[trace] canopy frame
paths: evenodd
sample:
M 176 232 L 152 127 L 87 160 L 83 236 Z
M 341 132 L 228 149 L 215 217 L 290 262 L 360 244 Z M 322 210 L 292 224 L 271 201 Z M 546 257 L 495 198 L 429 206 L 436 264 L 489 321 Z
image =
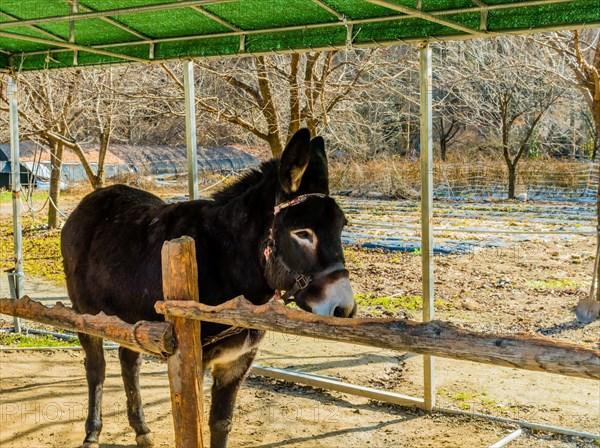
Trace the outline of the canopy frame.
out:
M 487 4 L 485 0 L 470 0 L 472 6 L 435 9 L 421 7 L 421 0 L 414 8 L 412 0 L 362 0 L 342 11 L 335 0 L 299 0 L 315 6 L 311 17 L 291 18 L 275 26 L 268 26 L 270 9 L 266 7 L 260 26 L 242 26 L 230 17 L 224 17 L 222 11 L 229 7 L 234 8 L 239 20 L 243 3 L 239 0 L 196 0 L 170 1 L 102 10 L 89 6 L 96 1 L 101 5 L 101 0 L 70 0 L 71 8 L 69 14 L 22 18 L 7 9 L 10 3 L 0 7 L 0 71 L 9 72 L 30 71 L 128 63 L 151 63 L 199 57 L 206 58 L 218 58 L 280 54 L 309 51 L 386 46 L 402 43 L 415 43 L 466 39 L 594 27 L 600 26 L 600 7 L 591 0 L 494 0 L 494 4 Z M 128 19 L 151 14 L 182 14 L 186 11 L 204 17 L 213 28 L 200 34 L 180 29 L 166 36 L 158 20 L 148 29 L 138 29 L 127 23 Z M 96 19 L 103 21 L 113 33 L 109 41 L 92 43 L 81 42 L 91 37 L 75 27 L 77 23 Z M 551 14 L 547 8 L 564 6 L 551 19 L 547 17 L 539 23 L 515 22 L 513 27 L 505 17 L 498 17 L 490 24 L 490 15 L 508 11 L 515 15 Z M 252 39 L 267 39 L 271 36 L 289 43 L 270 42 L 254 50 Z M 62 36 L 53 28 L 44 27 L 69 24 L 71 32 L 69 36 Z M 377 30 L 371 30 L 372 38 L 362 40 L 360 29 L 365 26 L 377 26 Z M 160 45 L 178 46 L 175 52 L 162 53 L 156 49 Z M 569 12 L 574 7 L 586 13 L 581 17 L 575 17 Z M 17 49 L 2 48 L 2 40 L 14 43 Z M 270 0 L 271 6 L 280 8 L 283 0 Z M 440 3 L 461 5 L 465 3 L 454 0 Z M 235 48 L 231 46 L 230 38 L 236 38 L 239 43 Z M 221 7 L 220 15 L 209 8 Z M 150 30 L 161 31 L 152 38 Z M 341 38 L 340 29 L 345 29 L 345 39 Z M 87 57 L 82 61 L 78 53 L 85 53 Z M 72 54 L 72 58 L 64 58 L 64 52 Z M 364 8 L 379 8 L 365 13 Z M 337 36 L 329 39 L 323 39 L 328 34 Z

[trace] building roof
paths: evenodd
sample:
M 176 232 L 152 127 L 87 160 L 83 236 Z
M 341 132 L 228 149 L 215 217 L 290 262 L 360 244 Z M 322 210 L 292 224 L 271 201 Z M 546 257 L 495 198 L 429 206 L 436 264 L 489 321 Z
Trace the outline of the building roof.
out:
M 134 146 L 114 144 L 109 147 L 111 152 L 128 165 L 137 167 L 140 172 L 151 174 L 187 174 L 187 151 L 185 146 L 141 145 Z M 256 166 L 260 163 L 259 159 L 243 151 L 230 147 L 199 147 L 197 150 L 199 171 L 240 171 L 250 167 Z
M 105 158 L 106 165 L 125 165 L 136 168 L 140 173 L 155 174 L 182 174 L 187 172 L 187 151 L 185 146 L 111 144 Z M 240 171 L 250 167 L 256 166 L 260 163 L 260 159 L 240 149 L 231 147 L 201 147 L 197 149 L 198 155 L 198 166 L 201 171 Z M 20 162 L 34 162 L 49 163 L 51 159 L 49 149 L 32 141 L 21 141 L 20 146 Z M 62 157 L 63 163 L 68 163 L 80 164 L 80 160 L 72 150 L 65 150 Z M 0 144 L 0 161 L 10 161 L 10 148 L 9 143 Z M 92 147 L 84 148 L 88 161 L 94 165 L 98 160 L 98 151 Z
M 20 162 L 38 162 L 49 163 L 51 159 L 49 148 L 30 140 L 20 141 Z M 79 158 L 72 150 L 64 149 L 62 159 L 63 163 L 81 163 Z M 91 148 L 84 148 L 87 160 L 91 163 L 97 163 L 99 155 L 98 150 Z M 114 154 L 109 151 L 106 155 L 105 160 L 107 165 L 119 165 L 126 163 Z M 10 160 L 10 143 L 4 143 L 0 145 L 0 160 Z
M 28 71 L 133 62 L 147 63 L 178 59 L 238 56 L 307 51 L 326 49 L 388 45 L 397 43 L 463 39 L 600 26 L 600 0 L 293 0 L 80 0 L 76 2 L 61 0 L 3 0 L 0 4 L 0 70 Z

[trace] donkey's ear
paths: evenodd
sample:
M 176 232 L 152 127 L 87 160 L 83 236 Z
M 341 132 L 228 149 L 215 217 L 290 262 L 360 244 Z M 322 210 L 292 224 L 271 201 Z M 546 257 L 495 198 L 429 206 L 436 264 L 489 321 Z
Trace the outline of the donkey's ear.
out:
M 325 172 L 325 176 L 328 177 L 328 162 L 326 153 L 325 148 L 325 143 L 323 137 L 319 136 L 314 138 L 310 141 L 311 157 L 310 166 L 313 167 L 313 165 L 321 165 Z
M 311 185 L 309 187 L 311 191 L 316 191 L 329 194 L 328 175 L 328 162 L 326 153 L 324 139 L 319 136 L 312 139 L 310 143 L 311 156 L 308 168 Z
M 283 152 L 281 157 L 279 171 L 279 181 L 284 192 L 289 194 L 297 191 L 300 186 L 303 174 L 305 172 L 311 157 L 310 132 L 308 129 L 304 128 L 297 131 L 291 138 Z

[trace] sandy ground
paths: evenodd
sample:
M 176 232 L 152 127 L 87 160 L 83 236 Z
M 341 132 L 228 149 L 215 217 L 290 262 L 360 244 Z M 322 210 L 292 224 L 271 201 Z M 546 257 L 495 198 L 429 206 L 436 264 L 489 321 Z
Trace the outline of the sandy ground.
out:
M 231 441 L 231 447 L 331 447 L 352 446 L 387 447 L 485 447 L 500 439 L 514 429 L 510 426 L 477 419 L 424 413 L 420 411 L 373 403 L 361 398 L 252 376 L 245 384 L 240 394 Z M 82 353 L 77 351 L 53 351 L 55 352 L 0 353 L 0 362 L 2 367 L 0 413 L 2 424 L 0 447 L 77 447 L 83 438 L 83 423 L 86 413 L 86 391 Z M 597 422 L 593 403 L 598 403 L 597 386 L 588 381 L 575 381 L 557 377 L 545 378 L 512 370 L 479 368 L 471 375 L 472 366 L 439 360 L 441 386 L 481 387 L 482 383 L 499 394 L 504 393 L 503 400 L 523 400 L 527 406 L 510 412 L 516 417 L 591 429 Z M 147 359 L 142 372 L 142 388 L 148 422 L 154 433 L 157 447 L 173 447 L 173 433 L 165 364 Z M 108 353 L 108 365 L 104 399 L 103 447 L 134 447 L 134 436 L 127 424 L 124 397 L 115 350 Z M 594 446 L 592 441 L 528 432 L 511 445 L 518 447 L 573 447 Z M 392 359 L 375 362 L 382 354 L 362 355 L 361 373 L 366 376 L 378 371 Z M 331 357 L 321 358 L 315 355 L 310 360 L 331 363 Z M 539 417 L 543 406 L 545 416 L 550 409 L 553 417 Z M 407 374 L 419 364 L 415 357 L 415 365 L 408 368 Z M 349 353 L 345 361 L 354 364 Z M 205 384 L 208 391 L 210 379 L 206 378 Z
M 557 234 L 510 237 L 500 247 L 474 250 L 467 254 L 435 257 L 437 317 L 481 332 L 525 332 L 597 348 L 600 341 L 600 321 L 585 326 L 574 321 L 573 305 L 586 296 L 593 262 L 594 238 L 590 235 Z M 469 417 L 451 416 L 382 404 L 353 396 L 251 375 L 241 390 L 230 447 L 486 447 L 508 434 L 515 427 Z M 437 405 L 565 427 L 600 435 L 600 384 L 594 381 L 437 358 Z M 87 397 L 81 351 L 21 352 L 0 352 L 0 447 L 76 447 L 83 440 Z M 422 395 L 422 357 L 326 341 L 268 333 L 256 363 L 328 376 L 352 383 L 415 396 Z M 346 256 L 355 292 L 393 298 L 420 295 L 420 256 L 349 248 Z M 142 372 L 142 390 L 148 421 L 158 446 L 173 447 L 173 433 L 165 365 L 147 358 Z M 128 426 L 116 352 L 108 351 L 108 367 L 105 393 L 103 447 L 133 447 L 134 437 Z M 523 224 L 516 221 L 525 214 L 522 209 L 513 215 L 504 210 L 491 217 L 468 216 L 446 217 L 437 225 L 488 228 L 555 230 L 565 226 L 558 210 L 552 209 L 546 218 Z M 598 447 L 595 441 L 528 431 L 509 446 L 522 447 Z M 420 318 L 420 307 L 364 306 L 359 315 Z M 376 210 L 355 212 L 354 219 L 411 223 L 417 218 L 415 209 L 395 214 Z M 26 292 L 49 303 L 66 294 L 63 289 L 30 276 Z M 567 225 L 579 229 L 589 225 L 589 218 L 575 211 Z M 5 276 L 0 280 L 0 296 L 7 296 Z M 457 237 L 472 240 L 481 236 L 466 233 Z M 208 392 L 211 378 L 205 378 Z

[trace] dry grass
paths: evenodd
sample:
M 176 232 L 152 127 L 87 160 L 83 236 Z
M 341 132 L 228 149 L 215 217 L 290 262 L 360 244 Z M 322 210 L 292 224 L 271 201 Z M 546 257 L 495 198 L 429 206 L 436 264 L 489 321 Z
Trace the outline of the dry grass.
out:
M 347 193 L 357 195 L 366 195 L 375 192 L 393 198 L 402 199 L 418 197 L 419 164 L 402 158 L 391 158 L 384 160 L 377 160 L 365 162 L 345 161 L 341 162 L 337 161 L 332 163 L 330 167 L 330 184 L 332 191 L 339 193 Z
M 334 161 L 330 168 L 330 182 L 333 192 L 346 193 L 360 196 L 375 193 L 392 198 L 418 199 L 420 188 L 420 162 L 400 157 L 390 157 L 371 161 Z M 482 159 L 476 160 L 466 160 L 455 157 L 447 162 L 435 162 L 433 174 L 435 188 L 444 188 L 456 192 L 477 190 L 483 192 L 504 190 L 507 186 L 507 169 L 503 160 Z M 517 193 L 532 189 L 543 188 L 565 189 L 574 191 L 589 185 L 593 188 L 594 180 L 589 178 L 590 164 L 574 161 L 565 161 L 549 159 L 523 160 L 518 166 Z

